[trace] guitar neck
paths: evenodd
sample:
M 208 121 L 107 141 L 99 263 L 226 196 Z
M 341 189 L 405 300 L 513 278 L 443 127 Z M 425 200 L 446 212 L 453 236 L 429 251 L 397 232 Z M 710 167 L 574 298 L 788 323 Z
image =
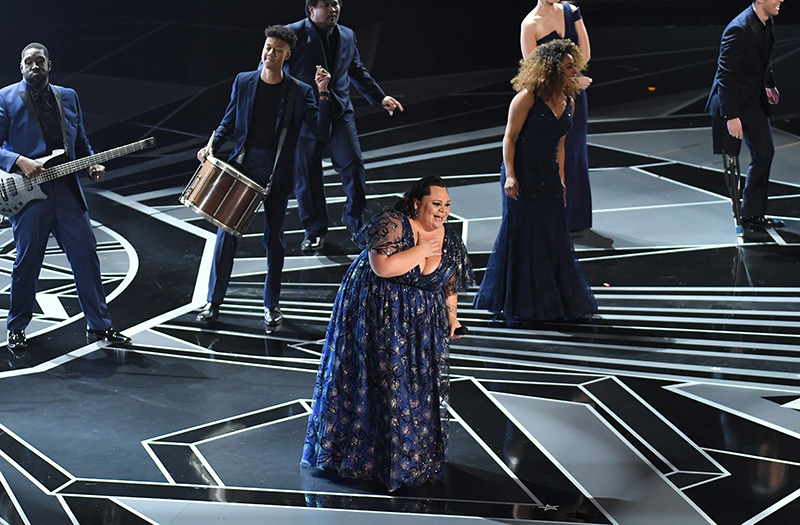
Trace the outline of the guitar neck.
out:
M 32 180 L 39 184 L 56 179 L 85 169 L 91 166 L 95 165 L 138 151 L 151 147 L 155 144 L 154 138 L 148 138 L 137 142 L 71 161 L 47 168 Z

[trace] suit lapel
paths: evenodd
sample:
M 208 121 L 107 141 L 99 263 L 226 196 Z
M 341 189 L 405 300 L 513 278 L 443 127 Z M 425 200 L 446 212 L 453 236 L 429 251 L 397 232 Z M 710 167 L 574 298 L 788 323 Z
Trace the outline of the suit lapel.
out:
M 30 121 L 32 122 L 43 141 L 44 141 L 44 133 L 39 120 L 34 104 L 33 99 L 24 82 L 19 83 L 18 92 L 29 114 Z
M 252 120 L 254 110 L 256 93 L 261 70 L 258 70 L 250 77 L 246 87 L 246 94 L 245 99 L 246 103 L 245 116 L 249 128 L 249 124 Z
M 769 35 L 769 41 L 766 49 L 764 49 L 763 40 L 758 35 L 764 30 L 764 26 L 753 10 L 749 7 L 748 19 L 749 21 L 748 26 L 755 42 L 759 60 L 763 68 L 767 67 L 770 61 L 774 40 L 774 36 L 770 30 Z M 762 58 L 766 56 L 766 61 Z
M 767 59 L 768 65 L 771 61 L 774 45 L 775 40 L 774 35 L 774 27 L 772 19 L 770 19 L 770 25 L 771 25 L 769 33 L 769 38 L 767 54 Z
M 306 30 L 308 35 L 309 45 L 312 46 L 318 62 L 321 63 L 326 70 L 330 71 L 330 70 L 324 50 L 322 39 L 310 19 L 306 18 L 305 22 Z
M 44 133 L 38 115 L 36 111 L 35 104 L 26 84 L 23 82 L 20 83 L 18 92 L 28 113 L 30 118 L 43 141 L 44 141 Z M 55 98 L 58 111 L 63 141 L 63 148 L 66 154 L 69 155 L 69 151 L 67 139 L 66 121 L 63 104 L 63 100 L 60 91 L 56 86 L 50 84 L 51 89 Z
M 344 30 L 343 32 L 337 24 L 336 30 L 338 33 L 338 40 L 337 38 L 338 47 L 335 51 L 335 55 L 337 59 L 334 65 L 335 73 L 331 70 L 332 76 L 342 77 L 347 74 L 347 66 L 350 62 L 344 59 L 342 51 L 344 49 L 349 49 L 349 44 L 345 45 L 344 39 L 346 38 Z
M 62 137 L 64 142 L 64 150 L 69 157 L 69 152 L 67 139 L 66 120 L 61 94 L 56 86 L 51 85 L 54 95 L 59 114 L 62 133 Z

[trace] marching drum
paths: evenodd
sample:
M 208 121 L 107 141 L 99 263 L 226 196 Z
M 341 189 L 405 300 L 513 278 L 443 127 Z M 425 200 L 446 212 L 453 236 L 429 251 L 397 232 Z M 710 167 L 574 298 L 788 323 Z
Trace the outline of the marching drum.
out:
M 214 157 L 209 155 L 198 168 L 179 198 L 180 202 L 223 230 L 239 238 L 253 220 L 259 206 L 266 198 L 268 190 L 260 186 L 230 165 Z

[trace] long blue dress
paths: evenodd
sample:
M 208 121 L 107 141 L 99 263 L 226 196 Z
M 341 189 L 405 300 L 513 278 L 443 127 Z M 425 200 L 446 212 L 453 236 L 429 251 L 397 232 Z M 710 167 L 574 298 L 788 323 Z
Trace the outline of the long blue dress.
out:
M 514 164 L 519 187 L 518 199 L 506 199 L 500 229 L 482 282 L 474 301 L 475 307 L 504 315 L 507 322 L 520 322 L 585 318 L 597 311 L 597 303 L 577 260 L 564 216 L 564 196 L 557 164 L 558 142 L 570 127 L 571 119 L 569 103 L 559 119 L 542 99 L 536 98 L 516 141 Z M 501 189 L 505 183 L 505 167 L 501 172 Z
M 457 292 L 472 284 L 472 270 L 464 244 L 456 233 L 445 229 L 441 263 L 433 273 L 424 276 L 418 267 L 399 277 L 381 278 L 372 271 L 368 258 L 369 251 L 390 255 L 415 246 L 414 235 L 407 215 L 393 210 L 384 210 L 369 221 L 358 233 L 355 240 L 365 248 L 349 268 L 336 296 L 317 375 L 301 464 L 337 472 L 340 476 L 380 482 L 393 491 L 403 485 L 416 486 L 430 479 L 443 479 L 447 444 L 447 406 L 449 347 L 449 323 L 445 302 L 445 286 Z
M 567 188 L 566 216 L 569 231 L 576 231 L 591 228 L 592 224 L 592 204 L 589 174 L 587 136 L 588 124 L 588 103 L 585 91 L 581 91 L 574 99 L 575 106 L 572 126 L 567 134 L 565 142 L 565 184 Z M 575 22 L 583 18 L 578 7 L 574 13 L 568 4 L 562 4 L 565 21 L 565 33 L 563 37 L 572 41 L 578 46 L 578 35 L 575 26 Z M 548 42 L 562 37 L 554 31 L 537 41 L 537 46 Z

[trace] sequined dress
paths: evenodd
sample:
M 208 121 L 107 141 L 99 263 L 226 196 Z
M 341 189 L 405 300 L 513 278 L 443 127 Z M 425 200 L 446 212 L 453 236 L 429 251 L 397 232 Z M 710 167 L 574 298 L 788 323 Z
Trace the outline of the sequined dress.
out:
M 541 98 L 536 98 L 516 141 L 514 164 L 519 187 L 518 199 L 504 199 L 502 222 L 480 287 L 474 301 L 476 308 L 488 310 L 504 316 L 507 321 L 520 322 L 573 319 L 591 316 L 597 309 L 596 301 L 577 260 L 565 220 L 563 192 L 557 164 L 558 142 L 570 127 L 571 117 L 569 104 L 559 119 Z M 504 166 L 501 172 L 501 193 L 505 183 L 505 171 Z
M 414 234 L 407 216 L 397 211 L 384 210 L 367 223 L 356 236 L 356 241 L 365 248 L 348 270 L 336 296 L 317 375 L 301 464 L 333 471 L 344 477 L 378 481 L 393 491 L 403 485 L 417 486 L 431 479 L 442 480 L 446 459 L 447 437 L 446 401 L 448 396 L 449 324 L 445 303 L 445 285 L 461 290 L 472 284 L 472 269 L 463 243 L 456 233 L 445 229 L 441 263 L 433 273 L 424 276 L 418 267 L 399 277 L 381 278 L 372 271 L 368 258 L 368 251 L 390 255 L 414 246 Z
M 569 231 L 575 231 L 591 228 L 592 224 L 592 204 L 589 174 L 587 135 L 588 127 L 588 103 L 585 91 L 581 91 L 574 98 L 575 107 L 572 117 L 573 121 L 572 126 L 566 136 L 565 147 L 565 183 L 567 187 L 567 197 L 566 214 Z M 563 3 L 563 7 L 565 23 L 565 32 L 563 37 L 572 41 L 578 46 L 579 39 L 575 23 L 583 18 L 579 8 L 572 10 L 569 4 Z M 541 45 L 556 39 L 563 38 L 554 31 L 537 41 L 537 45 Z

